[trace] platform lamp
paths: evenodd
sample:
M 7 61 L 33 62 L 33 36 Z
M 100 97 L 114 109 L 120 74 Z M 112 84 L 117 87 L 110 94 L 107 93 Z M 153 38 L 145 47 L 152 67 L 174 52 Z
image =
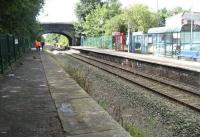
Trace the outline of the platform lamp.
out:
M 190 17 L 191 22 L 190 20 L 191 27 L 190 40 L 190 50 L 192 50 L 193 42 L 193 13 L 192 8 L 193 10 L 193 5 L 194 1 L 192 0 L 192 2 L 190 11 L 190 15 L 191 19 Z
M 157 5 L 157 13 L 158 25 L 160 28 L 160 21 L 159 8 L 159 4 L 158 0 L 157 1 L 156 5 L 157 3 L 156 7 Z
M 128 35 L 127 42 L 128 48 L 128 52 L 132 52 L 132 28 L 129 22 L 128 25 Z

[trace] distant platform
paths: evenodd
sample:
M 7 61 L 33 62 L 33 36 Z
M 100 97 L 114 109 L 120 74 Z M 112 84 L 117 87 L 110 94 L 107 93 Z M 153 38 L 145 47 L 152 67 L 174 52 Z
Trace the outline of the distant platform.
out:
M 151 55 L 145 54 L 130 53 L 126 52 L 117 51 L 108 49 L 104 49 L 89 47 L 75 46 L 70 47 L 73 49 L 79 49 L 84 50 L 91 51 L 99 53 L 108 54 L 120 57 L 124 57 L 128 58 L 133 59 L 144 61 L 157 64 L 165 65 L 167 66 L 180 68 L 193 71 L 200 72 L 200 62 L 194 61 L 190 61 L 180 60 L 173 58 L 164 57 Z
M 118 64 L 127 69 L 146 76 L 169 84 L 180 88 L 186 90 L 196 93 L 200 95 L 200 62 L 195 61 L 191 61 L 179 60 L 174 58 L 170 58 L 151 55 L 142 54 L 130 53 L 118 51 L 107 49 L 103 49 L 87 47 L 77 46 L 72 46 L 71 49 L 77 50 L 86 55 L 91 56 L 108 61 Z

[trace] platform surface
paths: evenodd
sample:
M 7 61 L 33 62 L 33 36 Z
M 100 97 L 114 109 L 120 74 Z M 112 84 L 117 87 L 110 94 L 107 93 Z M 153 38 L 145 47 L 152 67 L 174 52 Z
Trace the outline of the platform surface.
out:
M 0 137 L 65 137 L 64 131 L 63 131 L 54 102 L 51 97 L 45 75 L 43 67 L 40 56 L 40 53 L 32 52 L 27 55 L 20 61 L 16 67 L 13 67 L 13 72 L 11 71 L 6 74 L 0 77 Z
M 108 54 L 121 57 L 129 58 L 138 60 L 143 61 L 149 62 L 157 64 L 159 64 L 167 66 L 175 67 L 184 69 L 193 71 L 200 72 L 200 61 L 187 61 L 180 59 L 179 60 L 175 58 L 164 57 L 151 55 L 144 54 L 140 54 L 124 52 L 107 49 L 103 49 L 90 47 L 74 46 L 70 47 L 73 49 L 78 49 L 91 51 L 99 53 Z

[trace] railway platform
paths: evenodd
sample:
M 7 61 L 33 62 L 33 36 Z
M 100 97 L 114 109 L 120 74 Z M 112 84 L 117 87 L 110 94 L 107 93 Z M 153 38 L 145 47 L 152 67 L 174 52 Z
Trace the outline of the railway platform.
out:
M 88 47 L 76 46 L 72 46 L 71 49 L 80 51 L 80 53 L 85 54 L 85 55 L 97 58 L 120 65 L 125 69 L 132 71 L 137 74 L 142 75 L 146 77 L 150 77 L 157 80 L 182 89 L 187 90 L 196 94 L 200 95 L 200 62 L 198 61 L 192 61 L 178 60 L 176 59 L 157 56 L 150 55 L 138 54 L 124 52 L 116 51 L 108 49 L 99 49 Z
M 16 64 L 13 70 L 8 72 L 0 77 L 0 136 L 3 137 L 115 137 L 130 137 L 130 135 L 115 121 L 111 118 L 107 112 L 102 108 L 82 89 L 79 86 L 48 54 L 42 52 L 40 53 L 32 51 L 28 54 Z
M 170 58 L 158 56 L 156 56 L 148 54 L 142 54 L 130 53 L 118 51 L 117 52 L 113 50 L 107 49 L 102 49 L 89 47 L 75 46 L 70 47 L 73 49 L 82 50 L 91 51 L 104 54 L 109 54 L 115 56 L 129 58 L 131 58 L 139 60 L 148 62 L 153 63 L 164 65 L 171 67 L 175 67 L 180 68 L 187 70 L 195 71 L 200 72 L 200 62 L 198 61 L 189 61 L 181 60 Z

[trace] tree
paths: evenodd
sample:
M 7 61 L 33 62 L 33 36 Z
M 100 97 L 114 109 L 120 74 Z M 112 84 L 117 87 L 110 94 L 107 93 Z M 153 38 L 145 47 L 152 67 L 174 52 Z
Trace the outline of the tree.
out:
M 159 26 L 165 26 L 165 24 L 166 18 L 174 15 L 185 11 L 185 10 L 180 7 L 177 7 L 171 10 L 167 10 L 166 8 L 161 8 L 163 9 L 159 10 L 159 15 L 160 17 L 159 16 L 160 21 L 159 22 Z
M 59 42 L 58 40 L 59 45 L 63 46 L 67 46 L 69 43 L 69 42 L 68 38 L 62 35 L 60 35 Z
M 103 34 L 108 30 L 104 30 L 108 28 L 103 26 L 106 24 L 107 23 L 107 26 L 109 26 L 107 21 L 115 16 L 119 14 L 121 14 L 120 3 L 119 4 L 118 0 L 108 0 L 110 1 L 106 1 L 103 5 L 99 5 L 95 8 L 97 9 L 92 10 L 90 14 L 89 14 L 85 17 L 85 21 L 82 22 L 82 34 L 84 34 L 88 36 L 98 36 Z
M 106 0 L 108 1 L 104 1 L 106 2 L 104 3 L 107 7 L 109 10 L 109 16 L 112 17 L 116 16 L 117 15 L 121 14 L 121 3 L 117 0 Z
M 105 4 L 104 6 L 103 4 L 102 8 L 99 4 L 96 9 L 95 9 L 85 18 L 85 22 L 83 24 L 83 30 L 84 28 L 83 34 L 87 35 L 88 36 L 96 36 L 100 35 L 105 32 L 104 31 L 103 26 L 105 22 L 109 17 L 108 10 Z
M 151 12 L 147 6 L 140 4 L 136 4 L 138 5 L 135 5 L 124 11 L 125 13 L 125 18 L 128 26 L 129 25 L 133 30 L 134 31 L 142 31 L 147 32 L 149 28 L 157 26 L 158 22 L 157 14 L 153 12 Z
M 29 37 L 29 38 L 35 34 L 40 28 L 39 24 L 36 20 L 36 16 L 37 16 L 44 3 L 43 0 L 10 0 L 4 1 L 6 0 L 0 0 L 1 5 L 0 6 L 0 33 L 13 34 L 16 36 L 23 37 Z
M 67 46 L 69 42 L 68 38 L 66 36 L 59 34 L 51 33 L 53 34 L 48 34 L 45 39 L 45 41 L 49 43 L 51 45 L 57 45 L 55 44 L 62 46 Z
M 124 34 L 127 30 L 127 26 L 125 22 L 124 14 L 121 14 L 117 15 L 106 21 L 106 22 L 104 26 L 105 34 L 107 35 L 111 35 L 113 31 L 114 32 L 124 32 Z
M 75 11 L 77 18 L 78 16 L 79 21 L 85 20 L 85 18 L 91 11 L 95 9 L 97 5 L 101 5 L 102 4 L 101 0 L 79 0 L 81 1 L 77 3 L 75 7 Z

